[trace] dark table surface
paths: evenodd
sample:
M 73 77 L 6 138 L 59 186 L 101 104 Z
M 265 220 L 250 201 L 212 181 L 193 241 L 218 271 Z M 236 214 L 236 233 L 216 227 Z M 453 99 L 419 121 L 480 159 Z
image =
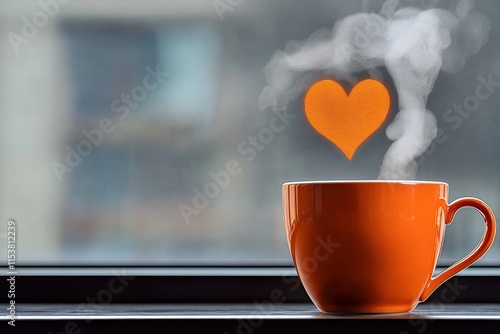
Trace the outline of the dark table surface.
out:
M 16 305 L 16 327 L 8 326 L 7 311 L 2 312 L 0 319 L 9 330 L 20 333 L 23 329 L 35 333 L 139 333 L 189 332 L 216 333 L 313 333 L 327 331 L 331 333 L 393 333 L 397 334 L 420 333 L 500 333 L 500 304 L 421 304 L 411 314 L 322 314 L 311 304 L 226 304 L 114 304 L 102 305 L 86 302 L 79 305 L 73 304 L 30 304 Z M 0 307 L 6 311 L 5 304 Z

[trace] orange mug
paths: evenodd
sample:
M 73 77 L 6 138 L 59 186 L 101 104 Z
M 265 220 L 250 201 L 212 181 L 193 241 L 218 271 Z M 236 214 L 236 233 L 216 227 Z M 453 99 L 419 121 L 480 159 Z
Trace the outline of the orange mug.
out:
M 419 302 L 424 301 L 441 284 L 479 259 L 488 249 L 494 240 L 496 227 L 494 213 L 483 201 L 473 198 L 462 198 L 448 204 L 448 184 L 440 182 L 400 181 L 321 181 L 317 182 L 292 182 L 283 184 L 283 199 L 284 219 L 288 242 L 292 258 L 304 288 L 318 309 L 323 312 L 349 312 L 362 313 L 411 312 Z M 445 225 L 450 224 L 457 210 L 468 206 L 473 207 L 483 215 L 485 222 L 484 236 L 476 248 L 464 258 L 432 278 L 444 239 Z

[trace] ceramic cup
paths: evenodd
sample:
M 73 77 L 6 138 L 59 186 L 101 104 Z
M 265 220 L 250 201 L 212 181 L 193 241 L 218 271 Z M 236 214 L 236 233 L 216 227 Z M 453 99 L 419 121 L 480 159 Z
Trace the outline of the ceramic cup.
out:
M 441 182 L 395 181 L 314 181 L 310 182 L 292 182 L 283 184 L 283 203 L 285 227 L 292 258 L 304 288 L 318 309 L 324 312 L 382 313 L 387 312 L 411 312 L 419 302 L 424 301 L 442 283 L 476 261 L 488 250 L 494 239 L 496 226 L 493 211 L 482 201 L 475 198 L 461 198 L 448 205 L 448 184 Z M 483 215 L 485 223 L 484 235 L 476 248 L 464 258 L 434 277 L 433 275 L 444 239 L 445 226 L 451 223 L 456 212 L 463 207 L 473 207 Z

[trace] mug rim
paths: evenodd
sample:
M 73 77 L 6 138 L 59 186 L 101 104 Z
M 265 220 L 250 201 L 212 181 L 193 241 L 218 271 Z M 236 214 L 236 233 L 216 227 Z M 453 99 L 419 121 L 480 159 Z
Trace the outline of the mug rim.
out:
M 388 183 L 392 184 L 415 185 L 424 184 L 439 185 L 443 185 L 448 186 L 448 183 L 441 181 L 430 181 L 408 180 L 319 180 L 317 181 L 292 181 L 286 182 L 281 186 L 298 185 L 307 185 L 338 184 L 384 184 Z

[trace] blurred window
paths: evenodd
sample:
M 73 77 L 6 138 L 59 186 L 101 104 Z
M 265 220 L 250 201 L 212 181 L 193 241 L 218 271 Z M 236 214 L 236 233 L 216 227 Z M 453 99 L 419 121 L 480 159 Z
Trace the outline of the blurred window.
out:
M 61 5 L 57 14 L 49 17 L 49 24 L 36 26 L 37 32 L 23 38 L 26 23 L 43 10 L 35 1 L 6 1 L 2 14 L 2 35 L 14 33 L 26 40 L 14 47 L 11 40 L 3 38 L 0 61 L 0 126 L 3 139 L 0 147 L 1 209 L 3 219 L 16 218 L 19 228 L 19 261 L 36 264 L 71 263 L 182 264 L 201 263 L 291 263 L 284 231 L 281 209 L 281 184 L 285 181 L 335 179 L 376 179 L 384 156 L 391 143 L 384 133 L 397 111 L 397 97 L 386 69 L 380 71 L 392 94 L 392 109 L 384 125 L 359 148 L 352 163 L 334 146 L 311 129 L 303 114 L 303 93 L 289 105 L 287 112 L 295 118 L 277 117 L 274 110 L 259 111 L 258 99 L 266 83 L 263 70 L 275 51 L 284 49 L 289 40 L 300 40 L 350 14 L 365 10 L 360 3 L 321 0 L 307 1 L 245 1 L 220 14 L 210 1 L 111 1 L 105 4 L 94 0 Z M 427 103 L 444 135 L 419 159 L 418 180 L 438 180 L 450 183 L 450 200 L 464 196 L 481 197 L 500 215 L 500 112 L 500 90 L 497 83 L 472 113 L 450 123 L 446 114 L 474 93 L 482 80 L 500 81 L 499 43 L 500 23 L 494 16 L 500 5 L 494 1 L 477 2 L 476 10 L 489 17 L 492 24 L 489 40 L 458 74 L 440 74 Z M 448 229 L 441 261 L 458 259 L 474 248 L 482 234 L 482 218 L 472 210 L 461 211 Z M 481 263 L 498 263 L 500 246 L 496 243 Z M 280 132 L 265 132 L 271 122 L 279 122 Z

